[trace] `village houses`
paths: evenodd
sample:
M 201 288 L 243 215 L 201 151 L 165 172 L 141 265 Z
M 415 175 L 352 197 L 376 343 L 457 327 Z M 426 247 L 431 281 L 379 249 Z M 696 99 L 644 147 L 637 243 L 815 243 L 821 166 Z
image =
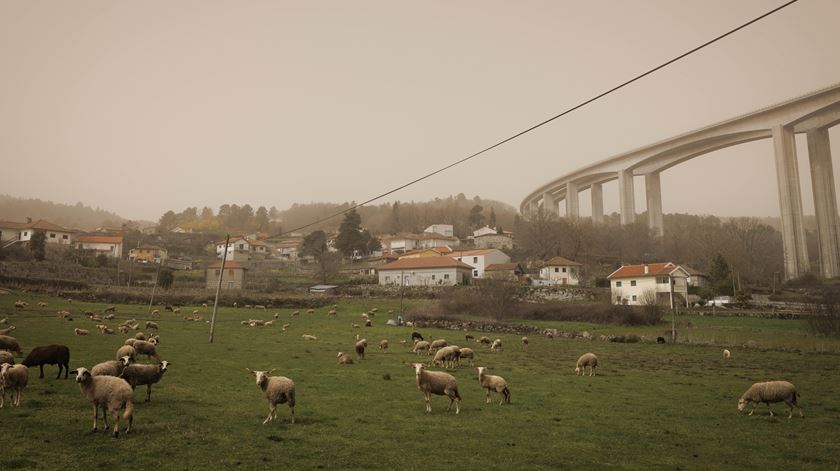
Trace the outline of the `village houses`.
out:
M 123 237 L 118 236 L 85 235 L 76 237 L 76 245 L 78 249 L 93 251 L 98 255 L 103 254 L 110 258 L 121 258 L 123 253 Z
M 472 273 L 472 278 L 483 278 L 486 267 L 493 264 L 503 264 L 510 263 L 510 257 L 499 249 L 476 249 L 456 251 L 451 252 L 448 256 L 467 264 L 473 268 Z
M 34 222 L 30 220 L 25 223 L 21 223 L 6 221 L 0 221 L 0 240 L 5 245 L 15 242 L 25 242 L 31 240 L 33 234 L 37 232 L 43 232 L 45 235 L 45 243 L 70 246 L 72 242 L 74 231 L 42 219 Z
M 572 285 L 573 286 L 579 285 L 580 281 L 580 268 L 582 264 L 565 258 L 560 256 L 556 256 L 545 262 L 543 266 L 540 270 L 540 278 L 550 284 Z
M 402 259 L 376 267 L 380 285 L 419 286 L 436 286 L 469 285 L 472 278 L 473 267 L 447 256 L 440 256 L 436 257 L 422 257 Z
M 611 289 L 611 299 L 613 304 L 642 305 L 656 303 L 672 306 L 680 304 L 688 306 L 688 299 L 687 280 L 689 276 L 688 272 L 680 266 L 670 262 L 645 264 L 625 265 L 616 270 L 608 276 Z
M 165 249 L 158 246 L 148 245 L 144 246 L 140 246 L 129 250 L 129 260 L 142 263 L 163 263 L 168 257 L 168 251 Z

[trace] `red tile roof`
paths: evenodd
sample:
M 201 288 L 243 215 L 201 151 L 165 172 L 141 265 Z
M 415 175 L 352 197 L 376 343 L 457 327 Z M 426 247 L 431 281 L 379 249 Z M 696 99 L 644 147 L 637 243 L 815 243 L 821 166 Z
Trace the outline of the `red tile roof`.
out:
M 473 267 L 464 263 L 447 256 L 439 257 L 423 257 L 403 259 L 382 265 L 376 269 L 380 271 L 385 270 L 402 270 L 413 269 L 436 268 L 462 268 L 472 270 Z
M 511 270 L 518 271 L 522 271 L 518 263 L 503 263 L 499 264 L 494 264 L 488 265 L 485 269 L 485 271 L 506 271 Z
M 226 269 L 248 269 L 242 265 L 238 262 L 233 260 L 226 260 L 224 267 Z M 208 266 L 209 269 L 214 269 L 221 268 L 222 261 L 219 260 Z
M 75 238 L 77 242 L 86 243 L 114 244 L 123 244 L 123 238 L 118 236 L 80 236 Z
M 556 256 L 545 262 L 544 266 L 582 266 L 582 264 L 565 258 L 561 256 Z
M 663 275 L 667 275 L 671 273 L 675 270 L 682 267 L 671 262 L 661 262 L 659 263 L 655 263 L 631 265 L 626 265 L 621 267 L 608 276 L 609 279 L 618 278 L 637 277 L 641 277 Z M 648 273 L 645 273 L 645 266 L 648 266 Z
M 40 230 L 48 230 L 63 232 L 74 232 L 71 230 L 42 219 L 26 225 L 25 227 L 28 228 Z
M 447 255 L 451 257 L 457 257 L 472 256 L 485 255 L 495 251 L 499 251 L 498 249 L 490 248 L 486 248 L 484 249 L 476 249 L 468 250 L 454 251 Z

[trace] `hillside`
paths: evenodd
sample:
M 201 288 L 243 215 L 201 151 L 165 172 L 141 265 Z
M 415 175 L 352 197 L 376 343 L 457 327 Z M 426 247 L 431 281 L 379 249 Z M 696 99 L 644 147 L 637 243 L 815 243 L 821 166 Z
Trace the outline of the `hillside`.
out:
M 84 205 L 80 202 L 72 205 L 34 199 L 17 198 L 7 195 L 0 195 L 0 220 L 16 221 L 20 222 L 25 221 L 28 216 L 34 220 L 43 219 L 70 228 L 90 229 L 104 225 L 118 225 L 127 220 L 118 215 L 101 209 Z

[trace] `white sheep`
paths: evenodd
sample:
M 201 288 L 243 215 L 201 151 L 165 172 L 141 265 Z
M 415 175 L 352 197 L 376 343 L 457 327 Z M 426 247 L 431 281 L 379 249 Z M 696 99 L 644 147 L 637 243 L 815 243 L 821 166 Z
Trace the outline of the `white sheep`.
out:
M 365 358 L 365 348 L 367 347 L 367 343 L 366 339 L 362 339 L 358 341 L 357 341 L 355 345 L 355 351 L 360 360 Z
M 724 359 L 728 359 L 731 357 L 731 353 L 728 349 L 724 349 L 723 352 L 723 357 Z
M 738 409 L 741 413 L 749 402 L 754 406 L 748 415 L 752 416 L 759 402 L 765 403 L 770 411 L 770 416 L 775 415 L 769 405 L 770 403 L 783 402 L 789 407 L 789 420 L 792 416 L 794 406 L 798 409 L 801 417 L 804 417 L 803 410 L 797 403 L 797 397 L 799 394 L 793 384 L 787 381 L 771 381 L 753 384 L 740 398 L 738 404 Z
M 378 349 L 387 351 L 389 347 L 389 341 L 386 339 L 381 339 L 378 345 Z
M 260 387 L 269 403 L 269 413 L 263 423 L 264 424 L 276 418 L 276 410 L 278 404 L 288 403 L 291 414 L 291 423 L 294 424 L 295 390 L 294 381 L 289 378 L 281 376 L 277 376 L 269 377 L 268 375 L 277 369 L 271 369 L 267 371 L 256 371 L 246 368 L 251 375 L 255 376 L 256 384 Z
M 419 355 L 421 351 L 426 351 L 428 355 L 429 353 L 430 355 L 429 347 L 430 349 L 430 342 L 426 341 L 424 341 L 416 340 L 412 352 L 414 352 L 418 355 Z
M 8 320 L 7 318 L 3 318 L 1 319 L 0 320 L 0 325 L 4 325 L 8 324 Z
M 132 345 L 136 351 L 136 355 L 146 355 L 150 360 L 153 356 L 157 361 L 160 361 L 160 357 L 157 352 L 156 349 L 157 340 L 153 338 L 148 341 L 139 340 L 135 340 Z
M 0 366 L 4 363 L 9 363 L 10 365 L 14 365 L 15 363 L 14 357 L 12 353 L 8 352 L 9 351 L 0 350 Z
M 0 335 L 7 336 L 13 331 L 17 328 L 15 326 L 11 326 L 9 327 L 4 329 L 0 329 Z
M 456 345 L 449 345 L 438 350 L 433 358 L 432 365 L 442 365 L 446 368 L 454 368 L 460 357 L 460 348 Z
M 486 392 L 486 403 L 491 403 L 490 394 L 491 390 L 502 395 L 502 398 L 499 405 L 506 404 L 504 403 L 510 404 L 510 391 L 505 379 L 499 376 L 483 374 L 487 367 L 477 367 L 479 383 Z
M 19 406 L 23 389 L 26 387 L 28 380 L 28 367 L 21 365 L 14 365 L 7 363 L 0 364 L 0 409 L 4 406 L 6 390 L 10 390 L 12 394 L 14 406 Z
M 313 335 L 305 334 L 303 334 L 302 337 L 304 340 L 311 341 L 317 341 L 318 339 L 318 337 Z
M 522 343 L 526 349 L 529 344 L 529 340 L 527 336 L 523 336 L 521 339 Z
M 74 328 L 74 334 L 78 336 L 82 336 L 89 335 L 90 331 L 86 329 L 76 328 Z
M 129 345 L 123 345 L 117 350 L 116 355 L 116 359 L 119 359 L 127 355 L 133 362 L 136 358 L 137 353 L 136 350 L 133 346 Z
M 436 339 L 430 343 L 430 348 L 429 346 L 430 352 L 435 351 L 448 345 L 448 342 L 444 339 Z
M 598 360 L 597 356 L 593 353 L 585 353 L 577 360 L 575 370 L 575 374 L 581 376 L 585 375 L 586 367 L 589 366 L 590 368 L 590 372 L 589 376 L 595 376 L 595 369 L 598 365 Z
M 125 367 L 120 376 L 134 389 L 139 385 L 147 385 L 147 397 L 146 402 L 150 402 L 152 384 L 159 382 L 163 375 L 167 370 L 169 363 L 168 361 L 163 361 L 157 364 L 133 364 Z
M 76 380 L 83 395 L 94 406 L 94 423 L 92 431 L 96 432 L 98 423 L 98 408 L 101 404 L 103 411 L 103 420 L 107 431 L 108 426 L 107 419 L 107 412 L 113 413 L 115 422 L 113 432 L 114 438 L 119 436 L 119 409 L 125 408 L 123 418 L 128 420 L 128 426 L 125 433 L 130 432 L 133 421 L 134 402 L 134 392 L 126 381 L 120 378 L 111 376 L 94 376 L 85 368 L 77 368 L 76 373 Z
M 502 348 L 502 343 L 501 339 L 498 338 L 494 340 L 493 341 L 490 347 L 490 350 L 501 350 Z
M 461 359 L 469 359 L 470 361 L 470 366 L 474 366 L 474 360 L 475 354 L 473 349 L 466 347 L 462 347 L 464 348 L 460 348 L 459 363 Z
M 90 371 L 93 376 L 114 376 L 119 377 L 123 371 L 131 362 L 131 358 L 128 355 L 121 357 L 117 360 L 113 360 L 100 363 L 92 367 Z
M 353 360 L 347 353 L 343 352 L 338 352 L 337 359 L 338 357 L 338 363 L 341 364 L 354 364 Z
M 425 404 L 426 412 L 430 414 L 431 410 L 430 398 L 432 394 L 439 395 L 444 395 L 450 398 L 450 403 L 447 410 L 450 410 L 454 401 L 456 408 L 456 415 L 460 413 L 460 406 L 461 398 L 458 392 L 457 382 L 454 376 L 444 372 L 439 372 L 425 371 L 423 363 L 415 363 L 412 365 L 415 369 L 417 387 L 423 394 Z
M 159 330 L 159 326 L 156 322 L 150 321 L 146 321 L 145 324 L 145 328 L 148 329 Z

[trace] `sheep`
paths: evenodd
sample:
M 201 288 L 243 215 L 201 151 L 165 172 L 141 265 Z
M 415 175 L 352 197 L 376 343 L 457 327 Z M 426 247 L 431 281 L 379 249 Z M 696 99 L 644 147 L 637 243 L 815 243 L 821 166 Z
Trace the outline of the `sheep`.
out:
M 454 368 L 456 362 L 460 357 L 460 348 L 455 345 L 440 348 L 433 358 L 432 365 L 442 365 L 447 368 L 451 367 Z
M 338 357 L 338 363 L 341 364 L 352 364 L 354 363 L 352 358 L 347 354 L 343 352 L 338 352 L 337 359 Z
M 365 327 L 372 327 L 372 321 L 368 319 L 368 320 L 365 321 Z
M 337 315 L 337 311 L 334 309 L 330 309 L 332 310 L 328 311 L 328 316 L 333 317 L 335 317 Z
M 150 360 L 153 356 L 157 361 L 160 361 L 160 357 L 156 351 L 156 347 L 157 341 L 154 339 L 150 339 L 150 341 L 139 340 L 135 340 L 132 345 L 136 351 L 136 355 L 146 355 Z
M 383 339 L 382 341 L 381 339 L 378 345 L 378 349 L 387 351 L 389 347 L 389 342 L 387 339 Z
M 28 304 L 28 303 L 19 300 L 15 302 L 14 306 L 16 310 L 22 310 L 29 305 Z
M 431 354 L 429 351 L 430 343 L 427 341 L 415 341 L 414 347 L 412 351 L 418 355 L 420 354 L 420 352 L 426 350 L 427 354 Z
M 59 318 L 67 320 L 72 321 L 72 316 L 70 312 L 65 310 L 61 310 L 63 311 L 57 311 L 57 315 Z
M 724 359 L 728 359 L 731 357 L 731 353 L 728 349 L 724 349 L 723 352 L 723 357 Z
M 475 342 L 486 345 L 489 345 L 493 342 L 488 337 L 484 336 L 482 336 Z
M 90 371 L 93 376 L 115 376 L 119 377 L 122 373 L 125 367 L 129 366 L 131 359 L 127 354 L 126 356 L 121 357 L 117 360 L 113 360 L 100 363 L 92 367 Z
M 43 302 L 38 302 L 38 306 L 41 308 L 46 308 L 48 305 L 48 303 L 41 301 Z
M 68 346 L 54 344 L 54 345 L 41 346 L 33 348 L 27 356 L 21 363 L 28 367 L 39 366 L 40 370 L 39 378 L 44 379 L 43 369 L 43 365 L 47 364 L 52 365 L 58 365 L 59 369 L 56 379 L 59 379 L 63 368 L 66 380 L 69 373 L 69 364 L 70 352 Z
M 546 332 L 546 337 L 552 340 L 556 337 L 555 336 L 554 333 L 549 331 L 550 332 Z
M 585 353 L 577 360 L 575 370 L 575 374 L 581 376 L 585 375 L 586 367 L 589 366 L 590 368 L 590 372 L 589 376 L 595 376 L 595 369 L 598 365 L 598 360 L 597 356 L 593 353 Z
M 16 338 L 9 336 L 4 335 L 0 335 L 0 349 L 18 353 L 18 354 L 22 354 L 22 351 Z
M 159 327 L 157 323 L 152 321 L 146 321 L 145 324 L 145 328 L 148 329 L 159 330 Z
M 28 380 L 28 367 L 21 365 L 13 365 L 5 362 L 0 365 L 0 409 L 4 406 L 6 392 L 6 388 L 12 391 L 13 405 L 17 407 L 20 405 L 22 390 L 26 387 Z
M 113 320 L 115 317 L 115 315 L 111 313 L 108 314 L 103 316 L 104 319 L 109 320 Z
M 273 320 L 269 320 L 271 321 L 266 321 L 264 322 L 264 326 L 267 327 L 273 326 L 275 321 Z
M 465 334 L 465 341 L 467 341 L 474 340 L 474 336 L 471 334 Z
M 7 318 L 2 318 L 4 319 L 0 319 L 0 324 L 4 325 L 9 323 Z
M 136 332 L 133 338 L 137 340 L 146 340 L 146 337 L 144 333 L 142 332 Z
M 204 303 L 200 306 L 203 308 L 207 308 L 208 306 L 208 304 L 206 303 Z
M 365 355 L 365 348 L 367 347 L 367 343 L 366 339 L 363 339 L 356 342 L 355 347 L 355 351 L 359 359 L 364 359 Z
M 74 333 L 75 335 L 80 336 L 89 335 L 90 331 L 86 329 L 74 328 Z
M 307 312 L 307 314 L 314 314 L 315 310 L 314 312 L 314 309 L 308 309 Z
M 502 346 L 502 342 L 500 338 L 499 340 L 498 338 L 494 340 L 493 341 L 490 347 L 490 350 L 501 350 Z
M 0 336 L 8 336 L 12 331 L 16 329 L 16 327 L 15 326 L 11 326 L 9 327 L 4 329 L 0 329 Z
M 152 384 L 159 382 L 163 375 L 167 370 L 169 362 L 164 360 L 156 364 L 151 364 L 147 365 L 141 364 L 134 364 L 126 366 L 120 377 L 127 381 L 133 390 L 139 385 L 147 385 L 147 397 L 146 402 L 150 402 L 151 398 L 151 392 Z
M 115 333 L 116 332 L 112 329 L 104 325 L 98 326 L 99 329 L 101 334 L 114 335 Z
M 254 305 L 253 308 L 256 309 L 264 310 L 267 308 L 263 305 Z
M 529 340 L 527 336 L 523 336 L 521 339 L 522 342 L 524 347 L 527 348 L 528 344 L 529 344 Z
M 159 317 L 159 313 L 160 314 L 158 309 L 154 309 L 156 310 L 151 311 L 150 315 L 153 317 Z
M 0 364 L 7 363 L 14 365 L 15 363 L 14 357 L 12 353 L 5 351 L 0 351 Z
M 450 410 L 454 401 L 456 408 L 456 415 L 460 413 L 460 406 L 461 398 L 458 392 L 456 377 L 444 372 L 439 372 L 425 371 L 423 363 L 415 363 L 411 366 L 415 367 L 416 381 L 417 386 L 423 394 L 427 414 L 431 412 L 431 403 L 430 405 L 431 394 L 440 395 L 445 395 L 450 398 L 450 403 L 447 410 Z
M 740 398 L 738 404 L 738 411 L 742 412 L 748 403 L 752 403 L 753 407 L 748 415 L 752 416 L 759 402 L 765 403 L 770 411 L 771 418 L 774 414 L 769 405 L 770 403 L 783 402 L 789 407 L 789 415 L 788 420 L 792 418 L 794 405 L 799 411 L 800 417 L 804 417 L 803 410 L 797 403 L 797 398 L 799 394 L 793 384 L 787 381 L 771 381 L 753 384 Z
M 416 340 L 422 341 L 424 340 L 423 336 L 419 333 L 415 331 L 411 333 L 411 340 L 414 341 L 418 341 Z
M 444 339 L 437 339 L 433 341 L 432 341 L 429 348 L 431 353 L 431 351 L 435 351 L 448 345 L 447 341 Z
M 119 332 L 123 334 L 127 334 L 129 330 L 129 327 L 125 325 L 119 325 L 118 328 Z
M 110 305 L 103 309 L 103 313 L 116 312 L 116 307 L 112 305 Z
M 125 433 L 129 433 L 133 422 L 134 400 L 134 392 L 126 381 L 121 378 L 110 376 L 94 376 L 84 367 L 76 369 L 76 381 L 79 385 L 80 390 L 85 397 L 94 407 L 94 422 L 92 431 L 96 433 L 98 422 L 98 409 L 101 404 L 103 411 L 103 421 L 107 430 L 108 426 L 107 419 L 107 412 L 112 412 L 115 422 L 113 433 L 114 438 L 119 437 L 119 409 L 124 408 L 123 418 L 129 421 Z
M 461 359 L 469 359 L 470 361 L 470 366 L 474 366 L 474 358 L 475 354 L 473 349 L 466 347 L 462 348 L 460 348 L 459 363 Z
M 281 329 L 285 332 L 290 326 L 290 324 L 288 323 L 286 323 L 282 325 Z
M 303 334 L 302 337 L 304 340 L 313 341 L 317 341 L 318 339 L 316 336 L 307 334 Z
M 490 404 L 490 391 L 492 390 L 503 395 L 499 405 L 506 404 L 504 403 L 510 404 L 510 391 L 505 379 L 499 376 L 491 375 L 485 375 L 484 371 L 488 368 L 484 367 L 477 367 L 479 382 L 482 388 L 486 390 L 486 403 Z
M 351 323 L 351 327 L 353 328 L 357 328 L 361 327 L 359 325 L 355 323 Z
M 292 312 L 291 316 L 298 316 L 300 315 L 300 311 L 298 310 L 296 310 Z
M 137 353 L 135 348 L 130 345 L 123 345 L 117 350 L 116 354 L 116 358 L 119 359 L 127 355 L 133 362 L 136 358 Z
M 294 424 L 295 390 L 294 382 L 289 378 L 281 376 L 277 376 L 269 377 L 268 375 L 277 370 L 273 368 L 267 371 L 256 371 L 246 368 L 249 373 L 254 376 L 256 380 L 256 384 L 260 387 L 269 403 L 269 413 L 263 423 L 264 424 L 276 418 L 276 409 L 278 404 L 288 403 L 291 414 L 291 423 Z
M 164 311 L 175 312 L 175 310 L 172 305 L 168 305 L 168 304 L 164 306 Z

